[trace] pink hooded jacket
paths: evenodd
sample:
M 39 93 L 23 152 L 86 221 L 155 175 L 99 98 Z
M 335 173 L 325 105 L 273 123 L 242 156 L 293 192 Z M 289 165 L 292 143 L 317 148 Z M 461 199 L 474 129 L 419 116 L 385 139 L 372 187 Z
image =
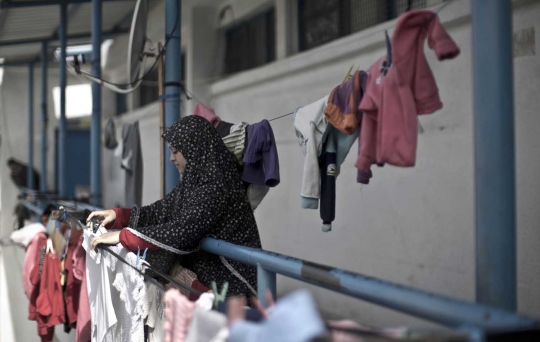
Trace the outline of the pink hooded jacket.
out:
M 434 77 L 424 53 L 424 42 L 427 35 L 429 47 L 434 50 L 439 60 L 451 59 L 459 55 L 460 50 L 441 24 L 436 13 L 428 10 L 417 10 L 406 13 L 398 19 L 392 39 L 392 65 L 385 71 L 383 65 L 386 61 L 385 56 L 370 67 L 366 93 L 358 108 L 363 112 L 359 153 L 356 166 L 360 171 L 370 175 L 370 165 L 387 163 L 397 166 L 408 167 L 415 166 L 418 130 L 417 115 L 433 113 L 442 107 Z

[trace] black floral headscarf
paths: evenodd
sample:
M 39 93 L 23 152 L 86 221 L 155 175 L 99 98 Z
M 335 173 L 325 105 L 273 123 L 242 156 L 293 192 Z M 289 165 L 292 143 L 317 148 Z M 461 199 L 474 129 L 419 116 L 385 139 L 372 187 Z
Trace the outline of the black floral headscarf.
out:
M 236 166 L 235 158 L 227 149 L 213 126 L 203 118 L 195 116 L 188 116 L 173 124 L 163 135 L 165 140 L 182 154 L 186 160 L 186 167 L 179 185 L 163 199 L 148 206 L 133 208 L 130 220 L 130 231 L 141 238 L 159 247 L 164 251 L 149 251 L 148 261 L 166 271 L 173 267 L 175 256 L 190 254 L 186 259 L 203 284 L 208 286 L 213 279 L 218 283 L 229 281 L 229 293 L 253 296 L 256 286 L 256 271 L 254 267 L 245 265 L 217 256 L 197 253 L 201 239 L 207 236 L 213 236 L 236 244 L 260 248 L 260 240 L 255 220 Z

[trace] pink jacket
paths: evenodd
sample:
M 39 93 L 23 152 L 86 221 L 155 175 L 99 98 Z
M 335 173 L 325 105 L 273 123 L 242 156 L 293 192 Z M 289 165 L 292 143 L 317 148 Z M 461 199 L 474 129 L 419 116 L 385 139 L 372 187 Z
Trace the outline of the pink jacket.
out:
M 460 49 L 442 26 L 436 13 L 428 10 L 409 11 L 398 19 L 392 39 L 392 64 L 385 77 L 383 70 L 384 56 L 371 66 L 367 83 L 367 89 L 358 109 L 363 110 L 359 155 L 355 166 L 362 172 L 370 173 L 370 165 L 388 163 L 396 166 L 409 167 L 415 165 L 417 141 L 417 115 L 433 113 L 442 107 L 435 79 L 424 54 L 424 42 L 427 36 L 429 47 L 434 50 L 439 60 L 452 59 L 460 53 Z

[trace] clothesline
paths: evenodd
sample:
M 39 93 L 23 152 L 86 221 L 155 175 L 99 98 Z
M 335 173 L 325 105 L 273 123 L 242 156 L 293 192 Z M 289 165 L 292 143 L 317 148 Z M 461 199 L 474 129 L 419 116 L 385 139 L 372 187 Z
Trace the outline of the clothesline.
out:
M 179 282 L 173 278 L 155 269 L 155 268 L 145 261 L 142 261 L 142 265 L 153 272 L 169 282 L 174 286 L 188 291 L 198 296 L 202 295 L 202 292 L 188 286 Z M 98 244 L 97 248 L 104 250 L 108 252 L 122 262 L 134 270 L 141 275 L 146 279 L 163 290 L 165 290 L 164 286 L 155 279 L 149 275 L 143 272 L 136 267 L 132 265 L 119 255 L 106 246 L 102 244 Z M 71 219 L 76 221 L 78 225 L 75 229 L 84 230 L 84 227 L 81 222 L 77 219 L 70 213 L 64 210 L 64 215 L 61 216 L 61 218 L 65 219 L 60 221 L 65 221 L 68 217 Z

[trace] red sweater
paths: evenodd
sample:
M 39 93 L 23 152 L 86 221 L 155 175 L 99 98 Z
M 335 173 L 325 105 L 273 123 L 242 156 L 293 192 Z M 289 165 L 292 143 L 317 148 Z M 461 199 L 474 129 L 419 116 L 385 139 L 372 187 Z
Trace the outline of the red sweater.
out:
M 36 319 L 38 324 L 38 333 L 41 337 L 42 342 L 53 341 L 54 326 L 65 323 L 65 314 L 62 287 L 60 281 L 61 264 L 58 254 L 47 253 L 45 257 L 41 280 L 40 284 L 39 293 L 35 302 L 37 311 Z

